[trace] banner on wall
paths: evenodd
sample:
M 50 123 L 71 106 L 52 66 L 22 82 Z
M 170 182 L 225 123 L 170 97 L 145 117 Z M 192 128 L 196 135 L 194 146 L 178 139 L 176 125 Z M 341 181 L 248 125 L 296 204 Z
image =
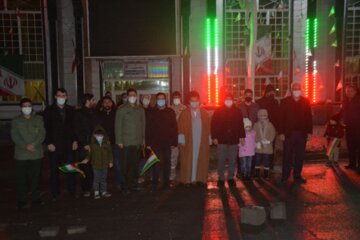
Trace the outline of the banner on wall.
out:
M 23 65 L 23 60 L 22 56 L 0 56 L 0 96 L 24 96 L 24 86 Z

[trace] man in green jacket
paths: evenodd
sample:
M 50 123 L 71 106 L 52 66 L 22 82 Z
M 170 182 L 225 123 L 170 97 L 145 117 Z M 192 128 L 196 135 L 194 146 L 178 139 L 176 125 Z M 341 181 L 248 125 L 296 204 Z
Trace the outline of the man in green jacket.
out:
M 115 130 L 116 142 L 121 150 L 120 155 L 121 169 L 124 179 L 124 183 L 122 187 L 124 194 L 128 194 L 130 190 L 135 190 L 137 187 L 137 179 L 139 170 L 140 148 L 144 143 L 145 131 L 145 113 L 143 108 L 137 105 L 137 91 L 134 89 L 127 89 L 128 102 L 117 109 L 115 123 Z
M 14 157 L 16 161 L 16 181 L 17 203 L 18 210 L 24 208 L 27 204 L 26 196 L 28 191 L 27 186 L 30 182 L 32 195 L 32 206 L 42 205 L 40 197 L 39 184 L 41 165 L 41 160 L 43 157 L 43 149 L 42 144 L 45 138 L 45 130 L 42 117 L 32 114 L 32 101 L 26 97 L 20 100 L 20 105 L 22 114 L 12 120 L 11 127 L 11 135 L 12 139 L 15 144 L 15 153 Z

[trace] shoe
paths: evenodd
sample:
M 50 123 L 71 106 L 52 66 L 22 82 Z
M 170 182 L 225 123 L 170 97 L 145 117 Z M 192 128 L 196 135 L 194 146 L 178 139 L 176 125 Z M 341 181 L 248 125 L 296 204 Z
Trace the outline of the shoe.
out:
M 327 161 L 326 164 L 327 167 L 331 167 L 332 166 L 332 162 L 331 161 Z
M 86 191 L 82 194 L 84 195 L 82 196 L 87 198 L 91 196 L 89 195 L 91 195 L 89 191 Z
M 356 168 L 356 166 L 352 165 L 346 165 L 345 168 L 349 170 L 355 170 Z
M 236 183 L 234 179 L 231 179 L 227 180 L 229 187 L 236 187 Z
M 94 194 L 94 199 L 100 199 L 101 197 L 99 191 L 95 191 Z
M 223 188 L 225 184 L 224 181 L 225 180 L 219 180 L 217 181 L 217 185 L 219 188 Z
M 252 179 L 251 180 L 251 175 L 249 173 L 246 177 L 246 181 L 251 181 Z
M 294 181 L 301 184 L 305 184 L 307 181 L 307 180 L 301 177 L 296 177 L 295 176 Z
M 44 202 L 40 199 L 36 200 L 33 200 L 31 205 L 33 206 L 31 207 L 38 207 L 44 205 Z
M 125 189 L 123 190 L 122 191 L 122 195 L 124 196 L 128 196 L 130 193 L 130 191 Z
M 101 195 L 101 197 L 108 198 L 110 198 L 112 195 L 109 193 L 105 191 L 106 192 L 102 192 Z
M 240 181 L 242 178 L 242 177 L 241 173 L 237 173 L 236 176 Z
M 335 161 L 334 164 L 335 166 L 339 166 L 339 163 Z
M 269 177 L 270 170 L 268 169 L 264 169 L 263 175 L 264 179 L 268 179 Z

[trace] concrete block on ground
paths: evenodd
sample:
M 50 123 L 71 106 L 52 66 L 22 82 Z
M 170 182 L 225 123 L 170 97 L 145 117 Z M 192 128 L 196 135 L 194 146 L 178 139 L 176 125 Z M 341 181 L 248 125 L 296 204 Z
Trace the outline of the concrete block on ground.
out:
M 56 237 L 59 231 L 60 227 L 58 226 L 48 226 L 50 227 L 45 227 L 41 228 L 41 230 L 39 232 L 40 237 Z
M 273 202 L 275 203 L 271 203 L 270 208 L 270 218 L 274 220 L 286 220 L 286 204 L 283 202 Z
M 260 206 L 245 206 L 240 209 L 240 215 L 241 223 L 255 226 L 260 226 L 265 223 L 266 219 L 266 212 L 264 207 Z
M 68 227 L 67 230 L 67 234 L 72 235 L 72 234 L 76 234 L 83 233 L 87 231 L 87 227 L 85 226 L 70 226 L 72 227 Z

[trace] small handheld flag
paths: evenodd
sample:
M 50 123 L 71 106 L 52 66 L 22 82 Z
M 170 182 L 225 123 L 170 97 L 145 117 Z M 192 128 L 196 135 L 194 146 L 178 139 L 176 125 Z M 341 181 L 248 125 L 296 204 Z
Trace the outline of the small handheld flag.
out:
M 160 161 L 156 155 L 150 147 L 149 147 L 146 149 L 150 151 L 150 152 L 149 156 L 140 174 L 141 175 L 142 175 L 148 170 L 155 164 Z
M 333 138 L 328 145 L 326 153 L 326 157 L 327 156 L 330 158 L 334 153 L 335 148 L 339 146 L 341 140 L 338 138 Z
M 70 164 L 65 164 L 59 167 L 59 170 L 65 173 L 78 173 L 84 178 L 86 177 L 83 171 L 79 169 L 78 165 L 80 164 L 78 163 L 72 163 Z

